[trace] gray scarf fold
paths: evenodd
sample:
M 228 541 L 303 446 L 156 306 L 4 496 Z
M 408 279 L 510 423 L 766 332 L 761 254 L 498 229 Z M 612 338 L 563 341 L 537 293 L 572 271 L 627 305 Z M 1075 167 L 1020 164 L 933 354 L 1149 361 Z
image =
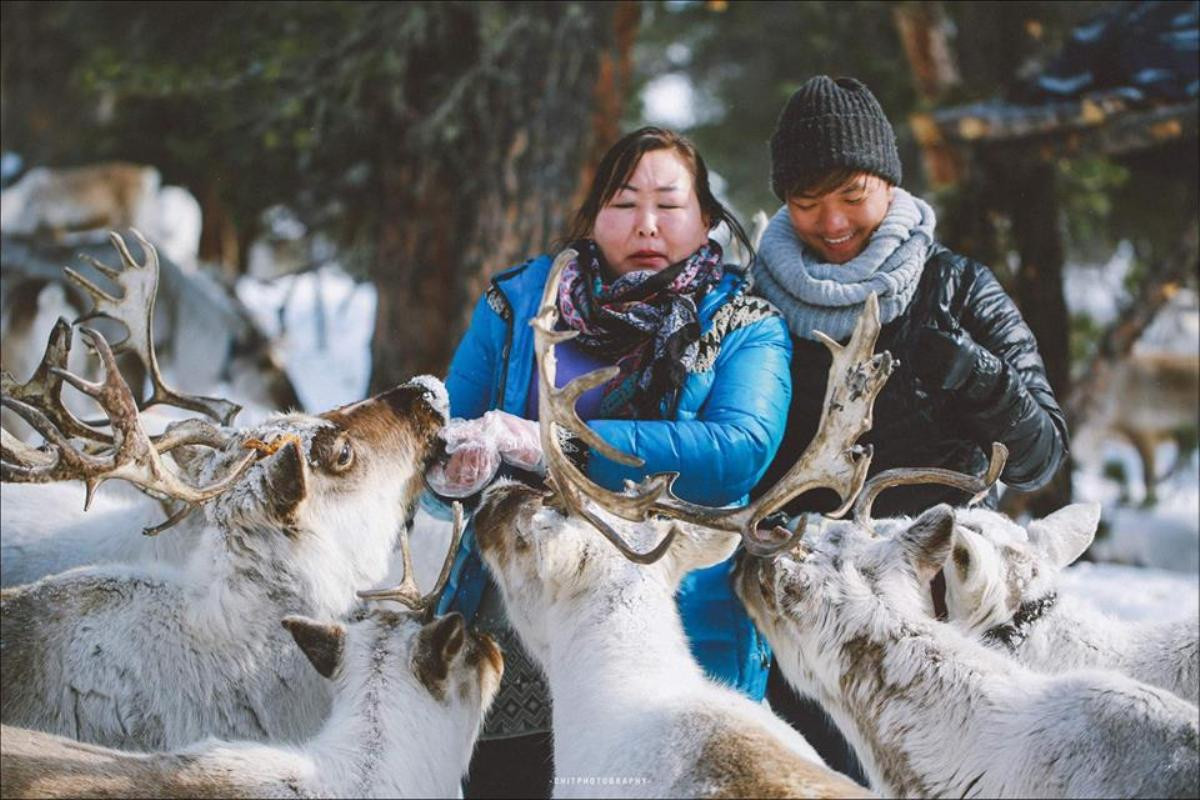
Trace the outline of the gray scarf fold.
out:
M 860 254 L 845 264 L 822 263 L 815 252 L 804 245 L 795 232 L 785 205 L 774 215 L 765 231 L 752 272 L 756 292 L 780 309 L 793 335 L 804 339 L 814 339 L 813 330 L 819 330 L 841 342 L 849 336 L 869 294 L 874 291 L 879 297 L 882 324 L 886 324 L 901 314 L 912 299 L 933 241 L 936 218 L 930 205 L 896 186 L 887 214 Z

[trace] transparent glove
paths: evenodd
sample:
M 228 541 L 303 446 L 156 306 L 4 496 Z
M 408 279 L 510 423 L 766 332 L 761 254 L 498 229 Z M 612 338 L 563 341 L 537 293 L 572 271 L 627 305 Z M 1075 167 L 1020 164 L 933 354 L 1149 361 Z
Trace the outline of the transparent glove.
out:
M 499 410 L 487 411 L 481 419 L 485 420 L 485 433 L 493 438 L 502 459 L 509 464 L 523 470 L 541 473 L 545 471 L 538 423 Z
M 539 472 L 544 470 L 537 423 L 501 411 L 493 410 L 474 420 L 452 419 L 439 434 L 445 443 L 447 458 L 434 464 L 427 472 L 426 479 L 432 489 L 440 495 L 454 498 L 470 496 L 478 492 L 493 479 L 502 461 L 524 470 Z

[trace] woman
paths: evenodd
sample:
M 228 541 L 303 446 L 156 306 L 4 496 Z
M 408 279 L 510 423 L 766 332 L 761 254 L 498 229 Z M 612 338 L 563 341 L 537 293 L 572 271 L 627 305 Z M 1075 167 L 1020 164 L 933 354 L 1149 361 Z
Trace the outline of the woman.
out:
M 815 435 L 831 356 L 813 334 L 818 330 L 844 342 L 870 292 L 879 294 L 882 328 L 875 349 L 889 351 L 900 361 L 875 403 L 873 429 L 863 440 L 874 445 L 871 474 L 894 467 L 938 467 L 981 475 L 993 441 L 1005 443 L 1010 453 L 1001 478 L 1009 487 L 1028 492 L 1049 482 L 1067 451 L 1065 420 L 1047 380 L 1034 337 L 1016 308 L 987 267 L 936 243 L 934 210 L 899 187 L 901 167 L 892 126 L 871 91 L 856 79 L 819 76 L 806 81 L 785 104 L 770 142 L 772 189 L 784 205 L 770 221 L 752 271 L 756 292 L 777 306 L 788 321 L 793 343 L 793 393 L 785 439 L 762 485 L 771 485 Z M 939 502 L 962 504 L 968 496 L 948 487 L 925 485 L 890 489 L 875 504 L 876 516 L 915 515 Z M 832 510 L 836 502 L 815 493 L 793 500 L 786 513 Z M 785 711 L 790 693 L 772 672 L 771 706 Z M 832 768 L 847 770 L 833 752 L 825 751 Z M 821 741 L 810 728 L 803 731 L 820 751 Z M 995 492 L 985 502 L 995 506 Z
M 621 489 L 624 481 L 667 470 L 681 473 L 673 490 L 684 499 L 714 507 L 743 500 L 765 470 L 781 441 L 790 394 L 788 334 L 784 322 L 768 302 L 747 296 L 745 275 L 722 263 L 722 249 L 708 234 L 723 221 L 749 250 L 744 230 L 711 193 L 706 166 L 691 142 L 665 129 L 646 127 L 625 136 L 606 153 L 566 239 L 580 256 L 565 272 L 557 296 L 562 324 L 581 334 L 558 348 L 558 385 L 601 366 L 617 365 L 619 375 L 579 399 L 579 414 L 603 440 L 646 461 L 642 469 L 623 467 L 593 451 L 583 454 L 589 478 L 610 489 Z M 541 457 L 536 428 L 537 378 L 530 320 L 537 310 L 552 259 L 544 254 L 494 277 L 451 363 L 447 381 L 454 421 L 445 431 L 449 463 L 430 471 L 431 486 L 448 495 L 468 495 L 490 479 L 501 459 L 521 468 L 535 468 Z M 512 655 L 515 638 L 506 629 L 496 590 L 488 582 L 468 531 L 440 610 L 458 610 L 498 633 L 506 649 L 506 676 L 472 768 L 468 796 L 482 791 L 493 763 L 500 778 L 511 776 L 513 765 L 550 765 L 548 694 L 523 654 Z M 692 651 L 709 674 L 760 700 L 764 693 L 770 653 L 731 590 L 729 562 L 687 576 L 677 598 Z M 549 792 L 548 771 L 516 790 L 509 782 L 508 794 Z

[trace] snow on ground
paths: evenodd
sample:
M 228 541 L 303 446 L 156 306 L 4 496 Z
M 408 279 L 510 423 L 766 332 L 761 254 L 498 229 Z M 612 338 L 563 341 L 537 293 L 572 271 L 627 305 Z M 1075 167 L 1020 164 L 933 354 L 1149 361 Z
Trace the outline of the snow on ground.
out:
M 1073 492 L 1076 500 L 1101 502 L 1102 508 L 1102 531 L 1091 551 L 1094 560 L 1166 569 L 1196 575 L 1200 567 L 1200 453 L 1193 453 L 1189 463 L 1158 485 L 1159 501 L 1152 507 L 1142 507 L 1141 466 L 1133 447 L 1119 439 L 1105 442 L 1098 464 L 1084 464 L 1076 471 L 1073 481 Z M 1119 464 L 1129 478 L 1128 497 L 1120 483 L 1102 474 L 1100 464 Z M 1168 443 L 1159 447 L 1158 464 L 1171 465 L 1175 459 L 1174 446 Z
M 335 264 L 316 271 L 284 276 L 269 282 L 243 276 L 238 282 L 237 293 L 267 334 L 274 337 L 283 329 L 279 344 L 287 371 L 307 412 L 318 412 L 361 399 L 366 395 L 369 380 L 370 344 L 374 324 L 376 293 L 372 284 L 356 282 Z M 325 320 L 323 332 L 319 322 L 322 316 Z

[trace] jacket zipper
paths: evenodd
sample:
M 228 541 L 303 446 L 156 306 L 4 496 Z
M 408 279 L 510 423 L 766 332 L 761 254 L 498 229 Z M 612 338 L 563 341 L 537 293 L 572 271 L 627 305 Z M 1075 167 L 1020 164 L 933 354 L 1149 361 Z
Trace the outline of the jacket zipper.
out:
M 501 298 L 507 311 L 505 340 L 501 352 L 501 370 L 497 393 L 493 408 L 502 408 L 505 394 L 507 381 L 508 361 L 510 356 L 513 336 L 513 313 L 511 304 L 497 282 L 493 278 L 492 285 L 496 290 L 497 295 Z

